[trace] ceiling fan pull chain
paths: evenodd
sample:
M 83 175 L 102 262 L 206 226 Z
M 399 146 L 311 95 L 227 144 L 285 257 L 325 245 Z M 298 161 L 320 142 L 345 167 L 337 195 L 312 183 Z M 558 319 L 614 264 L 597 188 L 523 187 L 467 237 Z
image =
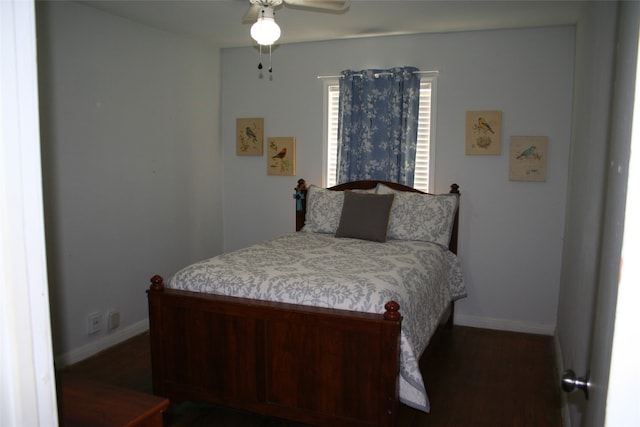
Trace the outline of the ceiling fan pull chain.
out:
M 272 45 L 269 45 L 269 73 L 272 73 L 272 59 L 271 51 Z
M 263 67 L 262 62 L 262 45 L 259 45 L 259 60 L 258 69 L 261 70 L 262 70 Z

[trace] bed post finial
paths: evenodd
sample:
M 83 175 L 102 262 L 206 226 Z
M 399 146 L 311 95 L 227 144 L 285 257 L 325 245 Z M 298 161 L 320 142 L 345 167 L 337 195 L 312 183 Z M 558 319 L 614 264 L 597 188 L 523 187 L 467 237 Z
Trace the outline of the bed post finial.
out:
M 160 291 L 164 290 L 164 285 L 163 278 L 159 275 L 154 275 L 150 280 L 152 284 L 151 283 L 150 290 L 153 291 Z
M 457 194 L 459 194 L 459 188 L 458 184 L 454 183 L 450 185 L 450 193 Z
M 397 321 L 403 319 L 399 311 L 400 305 L 395 301 L 390 301 L 385 304 L 384 308 L 386 310 L 383 316 L 384 320 Z
M 295 188 L 295 192 L 293 197 L 296 201 L 296 231 L 300 231 L 304 225 L 305 216 L 306 212 L 306 194 L 308 189 L 308 185 L 304 179 L 299 179 Z
M 304 179 L 298 179 L 298 185 L 294 188 L 295 192 L 292 198 L 296 199 L 296 211 L 303 211 L 303 201 L 305 198 L 305 194 L 308 187 Z

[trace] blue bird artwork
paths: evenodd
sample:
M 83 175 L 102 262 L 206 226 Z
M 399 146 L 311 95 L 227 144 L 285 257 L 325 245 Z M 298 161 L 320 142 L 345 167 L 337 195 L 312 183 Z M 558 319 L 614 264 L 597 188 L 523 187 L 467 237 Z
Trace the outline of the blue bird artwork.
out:
M 254 155 L 263 156 L 263 136 L 264 122 L 262 118 L 238 118 L 236 121 L 236 155 Z
M 540 159 L 540 157 L 538 153 L 537 152 L 537 148 L 534 144 L 520 153 L 516 158 L 517 159 Z
M 253 130 L 249 127 L 247 126 L 245 130 L 246 135 L 255 142 L 257 142 L 257 137 Z
M 523 181 L 542 182 L 546 181 L 548 152 L 548 137 L 544 136 L 511 136 L 509 178 L 512 181 Z

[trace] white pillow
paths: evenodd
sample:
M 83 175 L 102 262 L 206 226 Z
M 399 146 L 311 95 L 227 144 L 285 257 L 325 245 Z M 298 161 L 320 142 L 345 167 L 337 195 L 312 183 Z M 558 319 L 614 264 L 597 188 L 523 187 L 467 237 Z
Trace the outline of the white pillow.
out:
M 377 194 L 396 194 L 392 206 L 388 237 L 389 239 L 404 240 L 430 241 L 448 247 L 450 239 L 458 203 L 458 197 L 454 194 L 435 195 L 400 191 L 395 190 L 383 184 L 378 184 L 377 189 Z
M 329 190 L 312 185 L 308 189 L 305 220 L 305 224 L 302 231 L 320 233 L 329 233 L 334 234 L 338 227 L 344 201 L 344 192 Z

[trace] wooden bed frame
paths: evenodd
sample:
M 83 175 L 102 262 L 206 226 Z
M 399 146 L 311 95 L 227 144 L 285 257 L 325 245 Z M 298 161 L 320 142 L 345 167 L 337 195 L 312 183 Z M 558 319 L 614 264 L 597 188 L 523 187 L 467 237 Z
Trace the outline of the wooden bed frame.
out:
M 320 426 L 395 426 L 399 404 L 398 387 L 401 318 L 398 303 L 388 302 L 383 315 L 198 293 L 166 288 L 160 276 L 154 276 L 148 294 L 153 385 L 155 394 L 170 399 L 173 403 L 183 401 L 204 401 Z M 303 226 L 306 205 L 305 190 L 301 190 L 298 194 L 297 231 Z M 374 188 L 380 181 L 360 181 L 332 187 L 337 190 Z M 450 247 L 455 253 L 457 247 L 458 217 L 457 212 Z M 441 321 L 443 325 L 452 325 L 453 309 L 453 304 Z M 387 186 L 404 191 L 418 191 L 399 184 L 384 182 Z M 454 184 L 451 192 L 459 194 L 458 186 Z

